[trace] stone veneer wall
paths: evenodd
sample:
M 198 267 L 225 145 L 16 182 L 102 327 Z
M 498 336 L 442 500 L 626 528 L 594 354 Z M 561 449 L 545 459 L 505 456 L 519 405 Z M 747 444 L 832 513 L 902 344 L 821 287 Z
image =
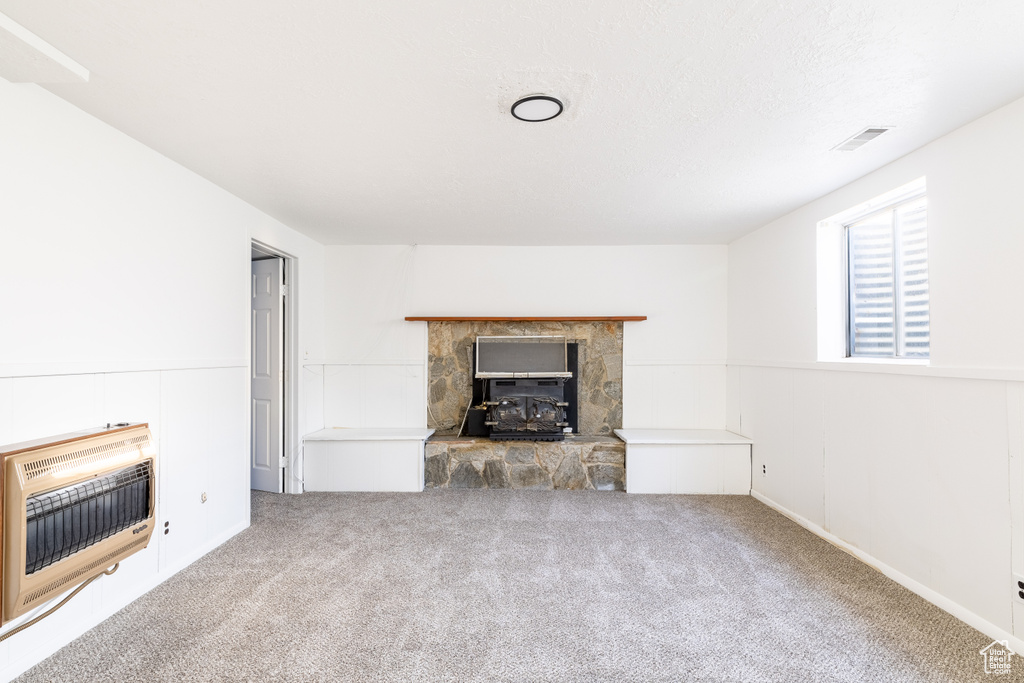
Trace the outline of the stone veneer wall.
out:
M 614 437 L 577 437 L 560 442 L 494 441 L 484 438 L 433 438 L 426 443 L 425 484 L 426 488 L 485 488 L 549 490 L 554 489 L 620 491 L 625 489 L 625 444 Z
M 622 427 L 622 349 L 623 327 L 621 322 L 496 322 L 469 321 L 465 322 L 428 322 L 429 367 L 428 372 L 428 426 L 435 429 L 438 435 L 455 435 L 460 428 L 467 408 L 472 399 L 472 347 L 477 336 L 564 335 L 571 342 L 578 342 L 579 364 L 577 379 L 579 403 L 579 433 L 583 435 L 611 435 L 613 429 Z

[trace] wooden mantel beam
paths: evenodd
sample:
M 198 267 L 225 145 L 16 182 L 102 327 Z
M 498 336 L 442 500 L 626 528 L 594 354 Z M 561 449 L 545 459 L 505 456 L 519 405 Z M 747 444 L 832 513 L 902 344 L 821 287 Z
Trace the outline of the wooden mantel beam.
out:
M 404 321 L 447 322 L 612 322 L 643 321 L 647 320 L 647 316 L 503 316 L 407 316 Z

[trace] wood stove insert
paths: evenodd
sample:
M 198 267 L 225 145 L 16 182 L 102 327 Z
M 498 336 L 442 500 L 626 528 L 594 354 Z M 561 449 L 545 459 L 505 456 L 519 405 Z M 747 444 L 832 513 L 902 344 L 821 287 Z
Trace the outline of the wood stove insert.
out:
M 475 375 L 484 391 L 482 404 L 486 412 L 482 422 L 492 440 L 523 440 L 562 441 L 566 431 L 571 431 L 569 394 L 574 395 L 573 373 L 570 369 L 567 339 L 563 336 L 518 336 L 514 337 L 478 337 L 475 350 Z M 566 392 L 566 382 L 572 384 L 572 391 Z

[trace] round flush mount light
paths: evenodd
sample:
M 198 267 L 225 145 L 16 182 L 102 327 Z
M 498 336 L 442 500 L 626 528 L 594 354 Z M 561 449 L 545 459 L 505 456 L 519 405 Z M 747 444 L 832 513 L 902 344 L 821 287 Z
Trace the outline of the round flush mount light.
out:
M 531 95 L 520 99 L 513 104 L 511 110 L 512 115 L 519 120 L 531 122 L 538 122 L 550 120 L 560 115 L 563 110 L 563 103 L 556 98 L 545 95 Z

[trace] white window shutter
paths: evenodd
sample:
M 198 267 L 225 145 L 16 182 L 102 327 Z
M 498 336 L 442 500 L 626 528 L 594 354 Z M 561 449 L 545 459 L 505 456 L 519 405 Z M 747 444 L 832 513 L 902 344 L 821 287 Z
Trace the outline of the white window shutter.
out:
M 849 356 L 927 358 L 929 354 L 929 297 L 927 260 L 926 197 L 920 196 L 872 213 L 847 225 L 849 324 Z

